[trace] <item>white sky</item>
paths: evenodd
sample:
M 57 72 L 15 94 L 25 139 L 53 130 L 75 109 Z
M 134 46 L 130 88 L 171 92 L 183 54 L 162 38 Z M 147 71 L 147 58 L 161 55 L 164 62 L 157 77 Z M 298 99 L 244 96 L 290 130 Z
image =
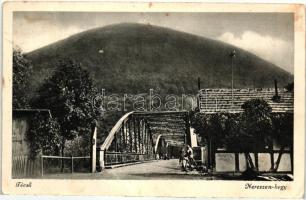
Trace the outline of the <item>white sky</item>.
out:
M 29 52 L 36 49 L 72 35 L 92 28 L 100 27 L 116 23 L 126 23 L 126 22 L 151 24 L 169 28 L 226 42 L 242 48 L 251 52 L 279 66 L 289 72 L 293 73 L 293 47 L 294 41 L 293 18 L 293 14 L 261 13 L 170 13 L 114 13 L 60 12 L 15 12 L 13 20 L 13 42 L 25 52 Z

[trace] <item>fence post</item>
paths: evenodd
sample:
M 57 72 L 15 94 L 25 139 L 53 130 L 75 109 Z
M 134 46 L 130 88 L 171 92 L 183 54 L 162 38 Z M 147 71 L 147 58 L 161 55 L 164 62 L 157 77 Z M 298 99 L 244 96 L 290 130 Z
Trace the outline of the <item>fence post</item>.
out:
M 239 172 L 240 171 L 239 166 L 240 168 L 239 164 L 240 166 L 239 161 L 239 153 L 235 152 L 235 172 Z
M 291 170 L 290 170 L 293 175 L 293 173 L 294 169 L 293 171 L 294 167 L 294 163 L 293 154 L 294 156 L 293 151 L 293 147 L 291 147 L 290 150 L 290 158 L 291 166 Z
M 105 167 L 105 152 L 106 151 L 102 150 L 100 152 L 100 163 L 101 169 L 102 171 Z
M 73 156 L 72 154 L 71 156 L 71 173 L 73 173 L 74 169 Z
M 28 162 L 26 161 L 28 161 L 28 157 L 27 156 L 23 156 L 24 167 L 23 170 L 23 176 L 26 177 L 27 175 Z
M 41 162 L 41 175 L 42 177 L 44 173 L 43 172 L 43 154 L 40 154 Z

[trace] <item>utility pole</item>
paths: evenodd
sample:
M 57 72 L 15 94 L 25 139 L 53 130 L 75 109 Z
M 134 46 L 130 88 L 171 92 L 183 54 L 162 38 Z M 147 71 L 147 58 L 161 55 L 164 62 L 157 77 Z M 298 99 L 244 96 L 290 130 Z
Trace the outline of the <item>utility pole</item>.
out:
M 232 108 L 233 106 L 233 96 L 234 80 L 234 75 L 233 71 L 234 65 L 234 60 L 236 56 L 236 51 L 234 50 L 230 53 L 231 61 L 231 94 L 232 98 L 231 96 L 232 102 Z
M 197 107 L 200 111 L 200 92 L 201 88 L 200 81 L 200 77 L 198 77 L 198 86 L 197 99 Z

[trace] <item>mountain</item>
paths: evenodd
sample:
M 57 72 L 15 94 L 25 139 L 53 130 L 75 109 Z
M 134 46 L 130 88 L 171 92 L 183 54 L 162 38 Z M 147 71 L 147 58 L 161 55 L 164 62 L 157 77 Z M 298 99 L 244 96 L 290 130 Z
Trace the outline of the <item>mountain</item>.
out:
M 274 79 L 277 79 L 280 87 L 285 85 L 293 80 L 293 76 L 277 66 L 262 59 L 257 56 L 239 48 L 219 41 L 206 38 L 161 27 L 141 24 L 116 24 L 100 28 L 93 29 L 79 33 L 65 39 L 28 53 L 26 57 L 31 60 L 34 66 L 34 75 L 32 85 L 34 89 L 38 87 L 45 78 L 49 76 L 56 65 L 57 60 L 65 57 L 69 57 L 78 62 L 90 72 L 98 88 L 104 88 L 108 92 L 129 93 L 148 92 L 150 88 L 159 89 L 161 93 L 197 93 L 197 78 L 200 77 L 202 88 L 231 87 L 231 68 L 232 60 L 229 55 L 234 48 L 236 51 L 236 57 L 234 61 L 234 88 L 273 87 Z

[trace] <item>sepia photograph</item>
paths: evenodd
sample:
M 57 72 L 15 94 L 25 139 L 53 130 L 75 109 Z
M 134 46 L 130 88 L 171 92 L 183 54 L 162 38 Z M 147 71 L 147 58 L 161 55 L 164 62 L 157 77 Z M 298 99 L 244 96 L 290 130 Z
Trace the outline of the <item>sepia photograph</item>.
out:
M 10 176 L 15 182 L 14 188 L 31 188 L 33 183 L 29 180 L 81 180 L 164 180 L 174 182 L 184 180 L 211 183 L 217 181 L 234 182 L 249 181 L 241 187 L 246 190 L 264 189 L 282 192 L 288 190 L 286 183 L 293 183 L 297 177 L 295 169 L 296 133 L 304 137 L 304 132 L 297 132 L 295 124 L 296 116 L 296 74 L 295 49 L 296 12 L 263 12 L 259 10 L 253 12 L 227 11 L 220 12 L 180 11 L 161 11 L 97 11 L 17 10 L 12 12 L 11 58 L 12 70 L 11 117 Z M 268 181 L 274 183 L 258 189 Z

